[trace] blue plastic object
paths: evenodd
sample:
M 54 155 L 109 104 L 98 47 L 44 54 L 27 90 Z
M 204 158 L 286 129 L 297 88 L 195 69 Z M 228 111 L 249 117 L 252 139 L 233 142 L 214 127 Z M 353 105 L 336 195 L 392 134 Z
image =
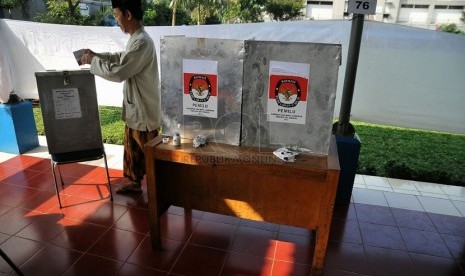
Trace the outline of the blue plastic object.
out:
M 340 166 L 340 172 L 337 192 L 336 197 L 336 204 L 346 204 L 350 203 L 354 182 L 355 177 L 358 164 L 361 144 L 357 136 L 353 137 L 336 136 L 336 141 L 338 150 L 338 154 Z
M 0 104 L 0 152 L 3 152 L 17 154 L 21 154 L 39 146 L 38 137 L 32 107 L 32 103 L 28 101 L 23 101 L 23 102 L 11 104 Z

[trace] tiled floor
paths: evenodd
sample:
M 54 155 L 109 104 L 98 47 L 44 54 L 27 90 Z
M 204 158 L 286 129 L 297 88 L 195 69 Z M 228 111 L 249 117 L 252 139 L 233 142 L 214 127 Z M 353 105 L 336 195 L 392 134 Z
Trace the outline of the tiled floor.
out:
M 58 208 L 45 141 L 41 136 L 41 146 L 23 155 L 0 154 L 0 247 L 19 266 L 25 275 L 188 275 L 309 275 L 314 237 L 312 232 L 302 229 L 267 223 L 260 223 L 172 206 L 162 219 L 163 251 L 153 251 L 150 246 L 146 191 L 141 195 L 125 196 L 114 194 L 114 203 L 109 202 L 104 171 L 100 163 L 66 165 L 62 167 L 66 185 L 61 192 L 64 208 Z M 429 275 L 434 276 L 465 275 L 465 188 L 361 175 L 357 175 L 351 204 L 337 206 L 334 213 L 323 275 Z M 106 145 L 113 188 L 123 184 L 121 169 L 122 147 Z M 10 267 L 0 258 L 0 275 L 14 275 Z

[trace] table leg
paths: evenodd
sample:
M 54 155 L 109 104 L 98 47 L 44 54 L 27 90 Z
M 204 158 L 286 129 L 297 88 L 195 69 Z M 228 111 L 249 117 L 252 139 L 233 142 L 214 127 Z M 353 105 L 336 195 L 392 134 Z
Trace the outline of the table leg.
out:
M 146 146 L 145 149 L 146 176 L 147 185 L 148 207 L 151 243 L 153 249 L 161 249 L 161 242 L 160 221 L 160 217 L 158 205 L 158 201 L 156 177 L 156 173 L 154 153 L 151 148 Z
M 151 238 L 151 243 L 152 249 L 156 250 L 160 250 L 161 248 L 161 237 L 159 220 L 158 218 L 153 224 L 153 226 L 151 222 L 150 232 Z
M 318 275 L 322 275 L 324 260 L 326 252 L 327 244 L 328 240 L 327 236 L 323 235 L 322 231 L 318 230 L 316 232 L 316 241 L 314 255 L 312 263 L 312 270 L 311 275 L 313 276 Z

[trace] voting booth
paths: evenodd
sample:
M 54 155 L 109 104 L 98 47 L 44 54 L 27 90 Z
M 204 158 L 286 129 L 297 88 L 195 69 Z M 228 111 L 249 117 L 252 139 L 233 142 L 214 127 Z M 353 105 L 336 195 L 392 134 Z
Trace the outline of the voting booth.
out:
M 193 138 L 199 135 L 205 135 L 209 140 L 232 145 L 240 145 L 240 131 L 242 92 L 244 45 L 244 41 L 197 38 L 190 38 L 175 36 L 162 38 L 160 47 L 161 79 L 162 130 L 164 135 L 172 136 L 177 131 L 184 138 Z
M 52 166 L 59 205 L 62 207 L 60 199 L 55 169 L 59 170 L 59 165 L 69 163 L 89 161 L 104 158 L 108 184 L 111 200 L 112 197 L 106 156 L 102 139 L 97 98 L 95 82 L 94 76 L 87 70 L 76 70 L 74 71 L 57 71 L 37 72 L 35 73 L 39 95 L 39 97 L 48 149 L 51 156 Z M 63 180 L 60 173 L 62 187 L 64 185 Z
M 313 43 L 281 42 L 265 41 L 245 41 L 245 50 L 242 109 L 242 145 L 263 148 L 277 148 L 284 146 L 299 152 L 323 155 L 328 155 L 330 143 L 337 85 L 338 71 L 341 61 L 341 45 Z
M 328 155 L 331 136 L 339 66 L 341 62 L 341 45 L 333 44 L 287 42 L 244 40 L 229 40 L 174 36 L 161 38 L 161 101 L 163 117 L 163 134 L 169 136 L 178 131 L 183 138 L 192 139 L 198 135 L 204 135 L 210 141 L 232 145 L 262 148 L 279 148 L 285 146 L 299 152 L 323 155 Z

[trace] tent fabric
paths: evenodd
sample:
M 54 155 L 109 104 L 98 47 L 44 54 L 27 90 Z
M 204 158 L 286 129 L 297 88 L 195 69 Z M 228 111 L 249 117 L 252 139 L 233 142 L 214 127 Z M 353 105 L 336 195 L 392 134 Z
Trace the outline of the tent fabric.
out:
M 8 102 L 10 94 L 11 93 L 13 92 L 13 84 L 11 78 L 10 68 L 8 58 L 7 52 L 6 50 L 5 39 L 3 39 L 2 30 L 2 28 L 0 28 L 0 103 L 3 103 Z
M 372 21 L 365 21 L 351 112 L 351 120 L 356 120 L 389 125 L 459 133 L 465 133 L 465 112 L 461 110 L 465 99 L 465 36 Z M 72 52 L 82 48 L 89 48 L 97 52 L 112 52 L 124 49 L 129 36 L 121 32 L 120 27 L 98 27 L 59 25 L 0 19 L 0 101 L 13 90 L 21 97 L 28 99 L 38 99 L 38 94 L 34 73 L 38 71 L 51 70 L 75 70 L 80 68 L 76 62 Z M 343 86 L 351 24 L 350 20 L 330 20 L 326 21 L 299 21 L 245 24 L 145 27 L 153 39 L 160 57 L 160 40 L 163 36 L 180 35 L 195 37 L 248 40 L 303 42 L 342 44 L 342 63 L 339 71 L 335 110 L 334 117 L 338 118 Z M 109 82 L 97 77 L 96 82 L 99 105 L 122 106 L 122 84 Z

